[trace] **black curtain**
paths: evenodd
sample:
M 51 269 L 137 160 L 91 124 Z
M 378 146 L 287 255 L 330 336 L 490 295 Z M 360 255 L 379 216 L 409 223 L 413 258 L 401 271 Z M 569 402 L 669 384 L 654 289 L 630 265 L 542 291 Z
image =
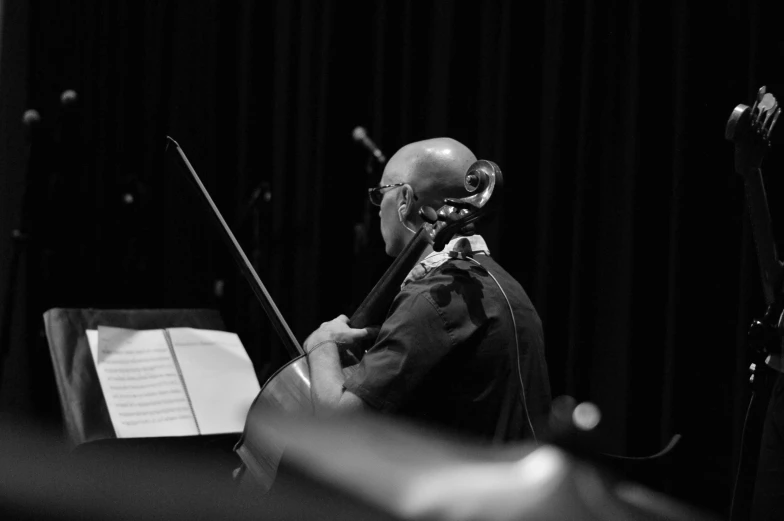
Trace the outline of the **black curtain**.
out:
M 739 454 L 741 429 L 748 399 L 745 327 L 764 307 L 740 178 L 733 173 L 733 149 L 723 136 L 725 122 L 736 103 L 750 103 L 758 86 L 767 85 L 782 98 L 784 44 L 776 30 L 775 0 L 704 2 L 580 1 L 402 2 L 278 1 L 31 1 L 26 4 L 5 0 L 1 79 L 17 95 L 2 113 L 4 152 L 17 159 L 4 167 L 3 231 L 13 228 L 25 179 L 36 177 L 31 229 L 17 300 L 13 341 L 8 347 L 0 399 L 7 409 L 57 417 L 57 407 L 46 347 L 39 335 L 41 312 L 50 307 L 218 307 L 244 341 L 262 379 L 287 357 L 191 188 L 164 147 L 166 134 L 178 140 L 251 258 L 287 321 L 301 340 L 323 321 L 352 310 L 387 266 L 372 212 L 369 242 L 357 251 L 356 225 L 365 219 L 365 188 L 378 181 L 366 173 L 366 153 L 350 138 L 353 127 L 363 125 L 388 156 L 408 141 L 450 135 L 502 167 L 505 208 L 485 232 L 494 255 L 527 289 L 543 320 L 553 392 L 596 402 L 603 412 L 602 439 L 606 452 L 637 455 L 655 452 L 676 432 L 684 439 L 666 466 L 647 473 L 658 488 L 714 511 L 727 512 Z M 32 168 L 25 161 L 19 118 L 24 108 L 36 108 L 51 139 L 33 143 Z M 764 167 L 775 226 L 784 224 L 776 205 L 780 156 L 775 143 Z M 77 104 L 63 108 L 58 97 L 67 88 L 78 92 Z M 3 258 L 10 258 L 11 241 L 2 235 Z

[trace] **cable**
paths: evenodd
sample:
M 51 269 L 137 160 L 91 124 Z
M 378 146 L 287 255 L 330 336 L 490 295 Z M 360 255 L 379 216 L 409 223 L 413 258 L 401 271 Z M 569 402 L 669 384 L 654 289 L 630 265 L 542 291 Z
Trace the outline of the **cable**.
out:
M 480 263 L 471 257 L 465 257 L 484 269 L 496 283 L 505 299 L 509 309 L 512 320 L 515 340 L 515 349 L 517 364 L 518 375 L 522 394 L 524 411 L 535 442 L 538 446 L 538 441 L 528 409 L 526 396 L 520 364 L 520 357 L 519 346 L 516 323 L 512 306 L 505 292 L 495 276 Z
M 740 446 L 739 459 L 735 477 L 733 487 L 729 512 L 729 520 L 732 521 L 737 491 L 737 488 L 743 459 L 745 434 L 748 426 L 748 421 L 755 395 L 753 391 L 752 393 L 749 402 L 744 421 L 741 435 Z
M 606 453 L 601 453 L 602 456 L 610 457 L 618 460 L 639 461 L 645 461 L 659 458 L 670 452 L 681 439 L 681 434 L 675 434 L 664 448 L 655 454 L 647 456 L 628 456 Z

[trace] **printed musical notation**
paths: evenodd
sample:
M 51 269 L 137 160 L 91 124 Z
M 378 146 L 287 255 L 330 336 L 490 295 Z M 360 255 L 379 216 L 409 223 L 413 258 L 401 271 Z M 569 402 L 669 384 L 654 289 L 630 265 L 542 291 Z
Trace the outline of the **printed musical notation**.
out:
M 199 431 L 185 387 L 168 343 L 161 330 L 147 330 L 140 331 L 106 327 L 99 327 L 98 332 L 96 366 L 106 402 L 118 437 L 143 437 L 154 431 L 154 436 L 170 436 L 197 435 Z
M 182 436 L 242 431 L 247 412 L 260 387 L 251 362 L 237 335 L 228 332 L 182 328 L 147 330 L 134 330 L 100 326 L 97 330 L 87 330 L 88 340 L 109 413 L 117 436 L 121 438 L 134 437 Z

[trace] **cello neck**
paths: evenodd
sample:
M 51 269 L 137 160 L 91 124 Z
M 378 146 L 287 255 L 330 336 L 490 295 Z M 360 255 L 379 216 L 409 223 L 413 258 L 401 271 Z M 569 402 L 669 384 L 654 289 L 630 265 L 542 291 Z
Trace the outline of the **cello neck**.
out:
M 350 318 L 349 325 L 353 328 L 362 328 L 382 323 L 394 298 L 400 290 L 401 285 L 412 268 L 416 265 L 424 251 L 431 243 L 425 228 L 428 224 L 424 224 L 416 233 L 386 271 Z

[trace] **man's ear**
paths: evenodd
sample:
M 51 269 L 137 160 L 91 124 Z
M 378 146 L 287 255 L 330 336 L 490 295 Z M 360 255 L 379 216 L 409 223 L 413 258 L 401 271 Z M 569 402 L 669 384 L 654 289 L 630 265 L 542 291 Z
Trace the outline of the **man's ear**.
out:
M 404 218 L 408 218 L 414 209 L 414 197 L 413 190 L 410 185 L 406 184 L 399 190 L 398 205 L 398 212 L 402 214 Z

